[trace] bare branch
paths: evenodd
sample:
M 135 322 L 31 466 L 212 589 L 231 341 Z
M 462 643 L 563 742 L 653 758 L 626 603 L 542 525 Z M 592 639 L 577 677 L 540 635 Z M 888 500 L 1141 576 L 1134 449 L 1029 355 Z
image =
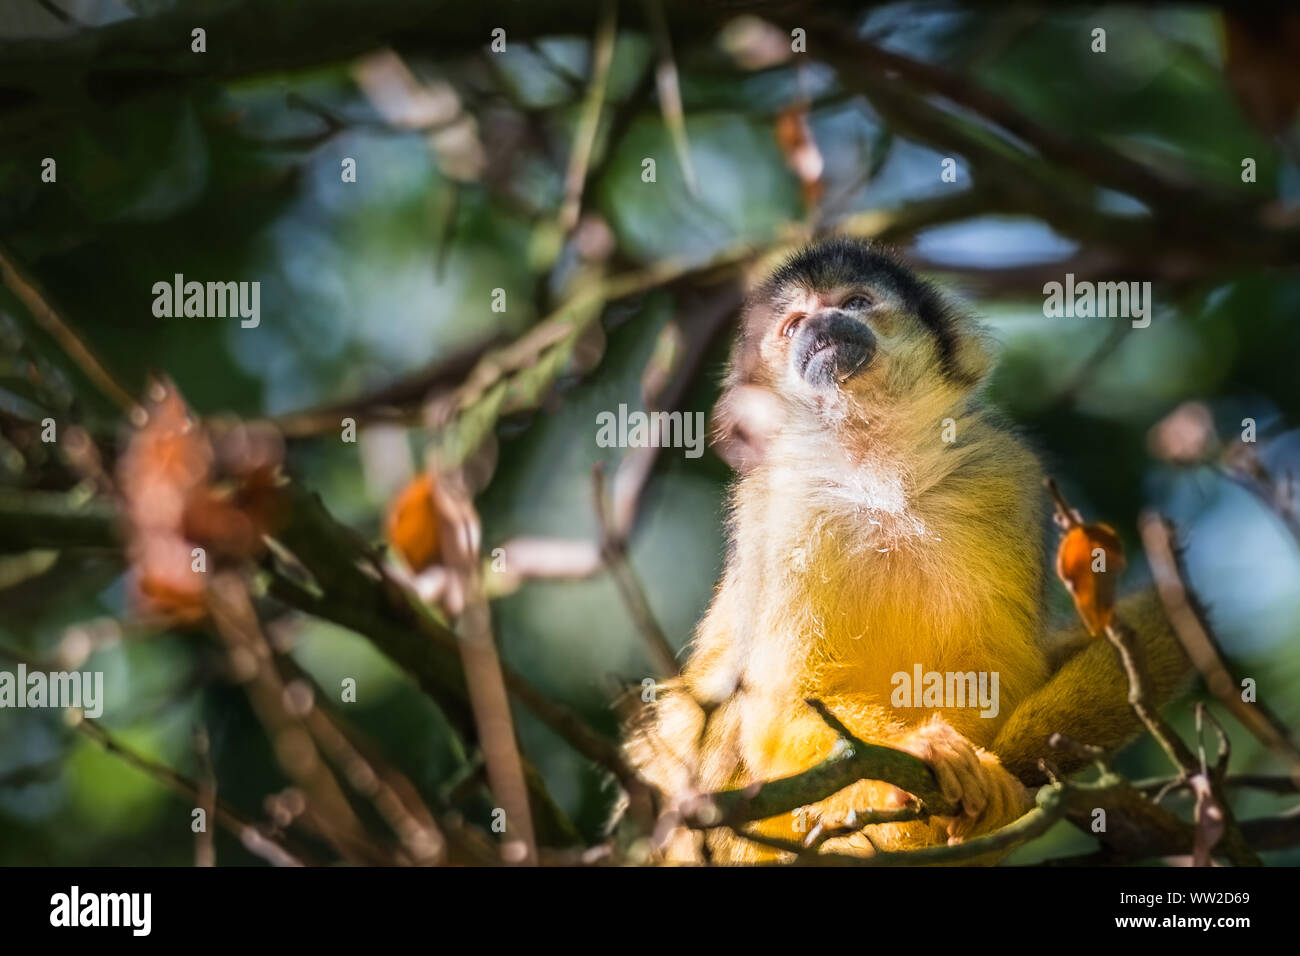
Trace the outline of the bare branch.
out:
M 461 638 L 459 646 L 480 743 L 484 756 L 490 788 L 505 816 L 506 839 L 502 846 L 503 859 L 513 864 L 536 865 L 538 857 L 527 788 L 501 666 L 493 638 L 489 608 L 481 582 L 479 517 L 458 475 L 444 474 L 434 484 L 439 513 L 451 523 L 453 532 L 443 549 L 449 568 L 461 578 L 466 605 L 460 621 Z
M 130 411 L 137 405 L 131 394 L 104 365 L 53 306 L 35 281 L 6 249 L 0 247 L 0 278 L 24 304 L 38 325 L 49 334 L 94 385 L 123 411 Z
M 1240 689 L 1241 683 L 1230 671 L 1198 602 L 1193 598 L 1179 566 L 1175 534 L 1169 522 L 1153 512 L 1146 512 L 1139 518 L 1139 530 L 1155 581 L 1157 592 L 1178 638 L 1211 692 L 1251 733 L 1291 767 L 1293 778 L 1300 782 L 1300 749 L 1293 743 L 1281 722 L 1261 704 L 1243 701 Z
M 612 0 L 602 0 L 597 31 L 591 47 L 592 66 L 586 94 L 575 132 L 565 179 L 565 194 L 559 217 L 560 228 L 567 234 L 578 224 L 592 154 L 605 101 L 616 36 L 617 6 Z
M 601 535 L 601 554 L 652 658 L 662 675 L 675 676 L 680 672 L 673 649 L 657 621 L 639 579 L 628 560 L 626 540 L 614 529 L 606 500 L 603 467 L 598 462 L 592 469 L 593 500 Z
M 863 779 L 888 782 L 919 799 L 921 814 L 951 814 L 956 808 L 943 795 L 931 769 L 925 762 L 907 752 L 859 741 L 820 701 L 808 700 L 809 704 L 840 737 L 840 742 L 830 756 L 815 766 L 799 774 L 734 790 L 717 792 L 702 799 L 698 808 L 689 816 L 688 825 L 704 828 L 737 825 L 774 816 L 816 803 Z

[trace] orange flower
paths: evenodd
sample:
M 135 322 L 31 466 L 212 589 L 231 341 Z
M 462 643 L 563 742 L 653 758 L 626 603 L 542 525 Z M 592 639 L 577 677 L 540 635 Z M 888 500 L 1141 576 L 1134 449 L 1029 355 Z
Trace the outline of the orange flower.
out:
M 1113 612 L 1118 580 L 1125 566 L 1122 543 L 1114 530 L 1104 523 L 1074 524 L 1061 539 L 1057 556 L 1057 573 L 1071 595 L 1078 611 L 1092 635 L 1100 635 L 1110 623 Z
M 428 473 L 422 473 L 413 479 L 393 500 L 386 518 L 386 537 L 392 547 L 400 554 L 412 571 L 418 572 L 433 564 L 439 556 L 439 519 L 434 500 L 434 484 Z
M 260 435 L 250 440 L 249 430 L 240 425 L 221 436 L 222 455 L 216 454 L 209 431 L 193 416 L 180 393 L 171 382 L 160 380 L 151 383 L 142 423 L 132 435 L 117 465 L 118 485 L 123 496 L 128 556 L 132 566 L 133 599 L 140 613 L 176 624 L 195 623 L 206 616 L 206 578 L 218 562 L 252 560 L 264 550 L 263 536 L 274 531 L 283 510 L 278 484 L 279 443 Z M 246 451 L 242 455 L 228 453 L 232 448 Z M 256 446 L 256 456 L 245 453 Z

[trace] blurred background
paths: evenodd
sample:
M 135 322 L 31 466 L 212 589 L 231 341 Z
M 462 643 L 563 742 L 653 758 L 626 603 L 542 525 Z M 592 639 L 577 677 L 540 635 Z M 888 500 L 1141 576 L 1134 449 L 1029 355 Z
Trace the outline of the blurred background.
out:
M 1300 723 L 1300 534 L 1292 507 L 1300 464 L 1300 15 L 1173 5 L 1087 7 L 816 3 L 343 3 L 336 0 L 0 0 L 0 644 L 10 655 L 105 673 L 104 728 L 134 752 L 196 779 L 207 772 L 192 730 L 205 727 L 220 796 L 254 820 L 277 820 L 287 781 L 257 717 L 205 630 L 142 623 L 133 612 L 121 549 L 85 526 L 114 495 L 64 443 L 39 440 L 46 417 L 77 431 L 110 473 L 128 435 L 128 416 L 94 368 L 137 397 L 152 374 L 167 375 L 197 414 L 273 424 L 284 434 L 284 470 L 366 543 L 379 546 L 392 499 L 448 440 L 473 465 L 484 547 L 537 565 L 493 590 L 492 622 L 503 662 L 613 740 L 615 689 L 657 674 L 636 620 L 604 567 L 575 568 L 598 536 L 591 468 L 602 462 L 626 519 L 627 560 L 669 645 L 684 647 L 722 568 L 727 465 L 713 453 L 640 455 L 596 445 L 596 414 L 620 406 L 708 412 L 716 399 L 737 302 L 754 273 L 800 240 L 835 229 L 887 241 L 985 321 L 1004 349 L 989 395 L 1039 449 L 1076 508 L 1117 528 L 1129 548 L 1128 586 L 1148 580 L 1135 521 L 1149 507 L 1176 522 L 1186 572 L 1233 667 L 1288 728 Z M 0 710 L 0 864 L 193 864 L 190 802 L 71 726 L 60 711 Z M 487 825 L 491 808 L 478 759 L 440 703 L 370 637 L 257 593 L 265 631 L 320 688 L 354 677 L 361 689 L 345 720 L 437 810 Z M 513 708 L 519 739 L 575 845 L 596 842 L 618 792 L 608 776 L 525 707 Z M 1045 318 L 1043 283 L 1076 279 L 1151 281 L 1155 306 L 1149 329 L 1111 318 Z M 154 282 L 259 281 L 261 321 L 154 316 Z M 1287 766 L 1227 717 L 1234 772 L 1276 772 Z M 524 350 L 497 402 L 463 384 L 515 341 Z M 1064 823 L 1011 862 L 1088 852 L 1093 840 Z M 1167 772 L 1157 747 L 1142 740 L 1118 764 L 1136 779 Z M 262 861 L 223 830 L 214 844 L 219 864 Z M 1277 795 L 1241 793 L 1238 817 L 1280 812 Z M 1243 419 L 1258 429 L 1241 471 Z M 73 510 L 48 521 L 37 508 L 54 500 Z M 1171 715 L 1190 734 L 1190 701 Z M 1300 851 L 1277 850 L 1270 861 L 1299 863 Z M 343 418 L 356 420 L 356 442 L 342 439 Z

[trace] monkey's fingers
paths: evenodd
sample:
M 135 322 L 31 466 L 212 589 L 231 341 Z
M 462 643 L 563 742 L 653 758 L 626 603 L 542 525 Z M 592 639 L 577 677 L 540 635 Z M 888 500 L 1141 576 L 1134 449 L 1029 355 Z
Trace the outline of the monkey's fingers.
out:
M 973 813 L 967 812 L 964 816 L 952 818 L 946 827 L 949 845 L 962 842 L 969 837 L 987 821 L 1000 819 L 1005 809 L 1005 799 L 1002 789 L 986 780 L 983 785 L 982 795 L 985 801 L 979 812 Z
M 944 797 L 951 802 L 961 804 L 963 813 L 970 818 L 980 817 L 988 801 L 986 777 L 978 752 L 974 745 L 936 714 L 898 744 L 900 748 L 916 756 L 928 764 L 934 772 Z
M 945 741 L 946 746 L 951 755 L 950 759 L 953 772 L 957 775 L 962 791 L 960 799 L 966 816 L 977 819 L 985 810 L 989 800 L 989 790 L 987 777 L 980 763 L 977 751 L 964 737 L 953 740 Z
M 946 754 L 940 752 L 940 744 L 934 737 L 921 730 L 898 744 L 899 748 L 915 756 L 927 764 L 933 772 L 945 799 L 954 803 L 961 802 L 962 788 Z
M 990 832 L 1016 819 L 1032 806 L 1033 800 L 1029 791 L 1003 767 L 996 756 L 980 749 L 979 755 L 984 781 L 984 789 L 988 799 L 982 813 L 976 818 L 955 818 L 948 828 L 949 844 L 960 842 L 974 835 Z

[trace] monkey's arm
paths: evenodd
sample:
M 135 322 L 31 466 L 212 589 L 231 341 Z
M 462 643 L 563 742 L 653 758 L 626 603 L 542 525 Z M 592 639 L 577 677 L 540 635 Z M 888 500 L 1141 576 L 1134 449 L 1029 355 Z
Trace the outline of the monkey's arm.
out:
M 716 750 L 718 728 L 726 721 L 711 721 L 708 715 L 725 701 L 737 682 L 736 645 L 729 627 L 729 590 L 722 590 L 702 621 L 692 645 L 691 659 L 681 677 L 658 682 L 652 699 L 644 702 L 626 728 L 624 750 L 633 766 L 669 799 L 680 799 L 705 790 L 725 788 L 730 767 L 706 760 L 706 751 Z
M 1132 739 L 1141 727 L 1128 702 L 1128 681 L 1111 644 L 1103 636 L 1091 640 L 1014 710 L 990 747 L 1009 771 L 1029 786 L 1047 782 L 1036 761 L 1041 757 L 1049 757 L 1065 772 L 1076 767 L 1067 755 L 1049 750 L 1047 739 L 1058 731 L 1080 742 L 1113 751 Z M 1143 650 L 1143 660 L 1151 685 L 1154 706 L 1161 707 L 1184 687 L 1192 669 L 1154 591 L 1145 592 L 1118 602 L 1117 615 L 1135 632 Z M 1082 635 L 1070 634 L 1072 644 Z

